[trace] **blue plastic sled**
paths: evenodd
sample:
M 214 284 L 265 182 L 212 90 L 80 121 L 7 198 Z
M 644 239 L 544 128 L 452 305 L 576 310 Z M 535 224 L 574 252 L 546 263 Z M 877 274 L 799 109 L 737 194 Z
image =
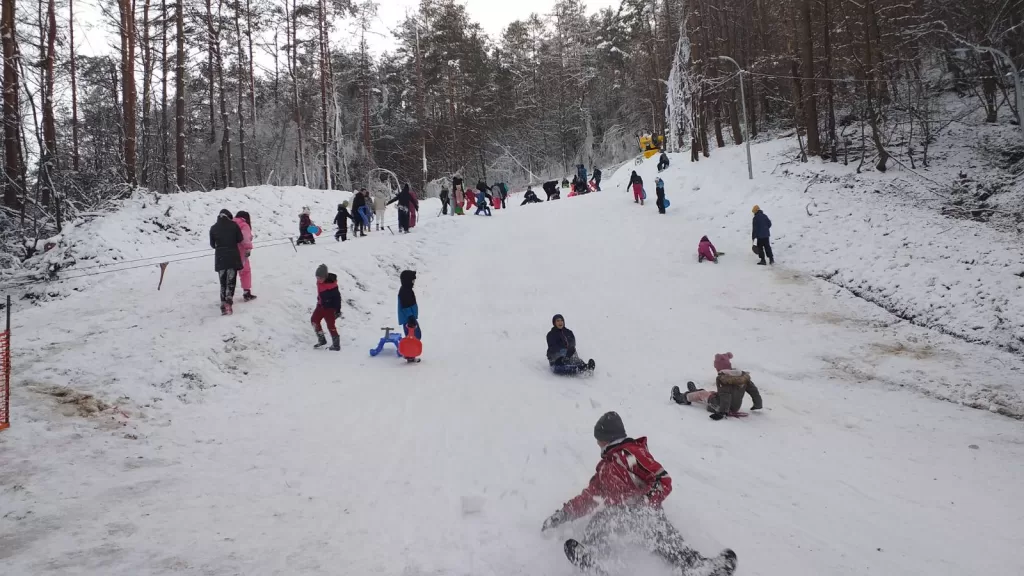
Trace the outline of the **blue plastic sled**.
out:
M 369 226 L 372 218 L 371 217 L 369 209 L 365 206 L 361 206 L 359 209 L 359 214 L 365 226 Z
M 670 202 L 666 197 L 663 201 L 663 204 L 664 208 L 668 208 L 670 206 Z
M 403 336 L 401 332 L 392 332 L 393 328 L 382 328 L 386 334 L 380 339 L 376 348 L 369 351 L 369 354 L 373 357 L 377 356 L 384 348 L 386 344 L 390 343 L 394 345 L 396 349 L 396 357 L 401 355 L 398 351 L 398 345 Z
M 645 189 L 642 189 L 642 194 L 641 198 L 642 200 L 646 200 L 647 198 L 647 194 Z
M 321 230 L 318 226 L 312 225 L 308 227 L 307 228 L 307 232 L 311 234 L 318 234 L 322 231 Z

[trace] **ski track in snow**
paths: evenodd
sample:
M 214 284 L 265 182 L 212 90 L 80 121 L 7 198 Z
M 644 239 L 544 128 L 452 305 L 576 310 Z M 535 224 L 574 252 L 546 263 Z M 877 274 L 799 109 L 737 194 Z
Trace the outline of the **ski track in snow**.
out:
M 159 293 L 154 272 L 134 271 L 55 285 L 67 297 L 15 313 L 13 427 L 0 435 L 0 561 L 11 574 L 392 574 L 404 576 L 575 575 L 562 553 L 561 540 L 581 534 L 584 520 L 542 536 L 541 521 L 586 484 L 600 455 L 591 431 L 603 411 L 618 410 L 631 434 L 649 436 L 651 451 L 674 477 L 666 512 L 692 545 L 709 556 L 728 546 L 737 551 L 741 576 L 901 574 L 1022 574 L 1024 427 L 992 411 L 1021 414 L 1021 357 L 908 324 L 814 277 L 814 250 L 842 257 L 844 242 L 801 212 L 805 199 L 785 197 L 782 179 L 768 179 L 763 147 L 756 147 L 760 180 L 747 184 L 742 163 L 688 165 L 680 155 L 667 173 L 669 215 L 632 204 L 624 190 L 632 162 L 604 181 L 603 193 L 494 212 L 494 217 L 433 218 L 438 207 L 424 202 L 424 223 L 408 236 L 376 234 L 338 245 L 325 234 L 316 247 L 275 246 L 253 252 L 255 303 L 237 303 L 232 318 L 217 315 L 216 279 L 208 258 L 172 264 Z M 727 351 L 755 377 L 767 409 L 745 419 L 711 422 L 702 408 L 678 406 L 667 399 L 671 385 L 713 386 L 712 355 Z M 381 326 L 394 326 L 399 271 L 415 268 L 425 347 L 423 364 L 405 365 L 390 349 L 371 359 Z M 313 350 L 308 318 L 316 298 L 312 271 L 322 261 L 338 274 L 343 296 L 342 352 Z M 564 314 L 585 358 L 595 357 L 599 369 L 588 379 L 563 379 L 548 374 L 543 339 L 554 313 Z M 293 233 L 298 206 L 323 199 L 314 219 L 324 227 L 344 193 L 291 192 L 262 198 L 273 218 L 250 206 L 257 234 Z M 755 201 L 773 218 L 777 267 L 756 267 L 746 239 Z M 226 196 L 190 196 L 199 244 Z M 59 384 L 90 395 L 109 406 L 90 414 L 88 403 L 60 403 L 49 393 Z M 697 264 L 694 250 L 705 233 L 726 253 L 720 264 Z M 155 241 L 135 256 L 188 248 Z M 655 560 L 640 561 L 646 574 L 670 574 Z M 654 162 L 640 170 L 653 190 Z M 241 196 L 252 207 L 265 190 Z M 875 209 L 867 198 L 850 211 Z

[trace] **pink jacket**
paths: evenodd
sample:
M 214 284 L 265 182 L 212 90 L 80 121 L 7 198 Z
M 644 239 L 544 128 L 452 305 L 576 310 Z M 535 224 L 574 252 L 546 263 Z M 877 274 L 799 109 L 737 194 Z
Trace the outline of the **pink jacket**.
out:
M 246 252 L 253 250 L 253 245 L 251 229 L 247 222 L 242 218 L 234 218 L 234 222 L 238 225 L 241 230 L 243 240 L 238 245 L 239 250 L 242 257 L 243 263 L 246 259 Z
M 716 261 L 716 257 L 717 251 L 714 246 L 710 241 L 707 236 L 704 236 L 699 243 L 698 248 L 698 255 L 703 257 L 712 262 Z

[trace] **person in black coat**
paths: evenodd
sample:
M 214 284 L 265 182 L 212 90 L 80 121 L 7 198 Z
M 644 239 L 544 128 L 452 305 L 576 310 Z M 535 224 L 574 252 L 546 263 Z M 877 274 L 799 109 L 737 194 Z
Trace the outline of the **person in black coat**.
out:
M 360 191 L 355 193 L 352 202 L 351 218 L 354 223 L 353 236 L 366 236 L 365 232 L 366 224 L 363 218 L 362 209 L 366 207 L 366 196 Z
M 346 241 L 349 220 L 353 218 L 352 217 L 348 210 L 348 202 L 346 201 L 338 205 L 338 210 L 333 223 L 339 227 L 335 235 L 336 241 Z
M 244 239 L 240 227 L 233 221 L 231 212 L 225 209 L 220 211 L 217 221 L 210 229 L 210 245 L 215 251 L 215 270 L 218 274 L 220 282 L 221 313 L 226 315 L 232 313 L 233 297 L 237 280 L 237 274 L 243 267 L 239 245 Z
M 547 196 L 548 201 L 559 198 L 558 183 L 557 181 L 548 181 L 543 184 L 542 187 L 545 192 Z
M 595 186 L 596 191 L 601 191 L 600 185 L 602 174 L 601 170 L 598 168 L 593 168 L 593 179 Z
M 669 158 L 666 153 L 662 152 L 657 167 L 658 173 L 669 167 L 670 163 Z
M 535 193 L 529 185 L 528 188 L 524 195 L 524 199 L 520 206 L 525 205 L 529 203 L 539 203 L 543 202 Z
M 760 209 L 758 205 L 754 205 L 752 209 L 753 216 L 752 223 L 752 240 L 756 242 L 755 251 L 760 258 L 758 265 L 775 264 L 772 248 L 770 244 L 770 235 L 771 221 L 765 213 Z M 768 262 L 764 261 L 767 255 Z
M 398 224 L 401 232 L 408 233 L 410 226 L 410 206 L 413 201 L 408 182 L 406 183 L 398 194 L 388 202 L 389 205 L 397 202 L 399 211 L 398 218 Z
M 577 355 L 576 342 L 573 332 L 565 327 L 564 317 L 557 313 L 552 320 L 553 327 L 547 335 L 547 357 L 551 368 L 554 373 L 561 375 L 569 375 L 587 371 L 593 371 L 595 367 L 594 359 L 585 362 Z
M 442 188 L 439 197 L 442 203 L 442 214 L 447 216 L 450 199 L 449 192 L 447 188 Z

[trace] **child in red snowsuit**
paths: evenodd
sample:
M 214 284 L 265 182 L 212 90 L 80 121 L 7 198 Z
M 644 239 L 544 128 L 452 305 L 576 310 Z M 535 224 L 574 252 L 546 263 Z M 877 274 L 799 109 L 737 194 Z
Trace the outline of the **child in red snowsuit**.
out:
M 320 348 L 326 345 L 327 341 L 321 327 L 321 321 L 325 321 L 332 338 L 332 345 L 329 350 L 340 351 L 340 338 L 336 326 L 336 318 L 340 315 L 341 298 L 336 275 L 328 272 L 326 265 L 322 264 L 316 270 L 317 286 L 318 294 L 316 307 L 311 318 L 311 322 L 314 328 L 318 341 L 314 348 Z
M 705 234 L 701 239 L 698 245 L 698 262 L 700 263 L 706 260 L 717 263 L 717 258 L 719 254 L 717 250 Z
M 564 546 L 567 557 L 583 570 L 600 570 L 598 556 L 603 555 L 612 536 L 621 536 L 647 549 L 679 568 L 684 576 L 700 571 L 710 576 L 728 576 L 735 570 L 736 554 L 728 548 L 715 558 L 709 559 L 687 546 L 681 535 L 667 519 L 661 506 L 672 490 L 672 482 L 669 475 L 647 450 L 647 438 L 628 438 L 621 419 L 616 412 L 607 412 L 595 424 L 594 435 L 602 451 L 602 455 L 588 486 L 545 521 L 542 530 L 548 530 L 591 513 L 603 505 L 593 516 L 585 529 L 582 541 L 568 539 Z

